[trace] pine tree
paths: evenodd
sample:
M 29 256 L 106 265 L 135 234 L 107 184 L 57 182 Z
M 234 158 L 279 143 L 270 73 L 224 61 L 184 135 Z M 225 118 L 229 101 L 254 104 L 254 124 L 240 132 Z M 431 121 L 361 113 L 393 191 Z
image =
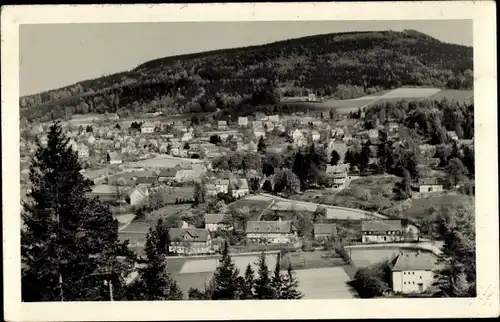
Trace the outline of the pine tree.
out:
M 281 270 L 280 263 L 281 257 L 279 253 L 277 255 L 277 259 L 275 268 L 274 272 L 270 285 L 273 290 L 273 294 L 274 299 L 282 299 L 282 295 L 284 286 L 284 282 L 283 277 L 281 274 Z
M 43 147 L 40 143 L 31 163 L 29 176 L 32 184 L 32 189 L 28 196 L 31 200 L 24 204 L 22 218 L 24 223 L 21 235 L 22 277 L 22 301 L 110 300 L 113 290 L 119 297 L 124 285 L 124 279 L 132 269 L 133 258 L 125 243 L 118 243 L 118 223 L 112 216 L 109 208 L 104 206 L 96 199 L 90 199 L 87 195 L 91 190 L 92 182 L 80 174 L 81 166 L 76 153 L 69 145 L 60 125 L 57 121 L 49 128 L 47 146 Z M 104 285 L 103 281 L 108 281 L 109 287 Z
M 298 289 L 299 282 L 293 274 L 293 269 L 290 263 L 287 269 L 287 272 L 284 278 L 283 288 L 282 293 L 282 299 L 300 299 L 304 296 L 303 295 Z
M 264 138 L 262 136 L 259 138 L 258 145 L 258 151 L 262 153 L 265 153 L 266 150 L 266 146 Z
M 253 291 L 254 283 L 254 272 L 252 268 L 250 263 L 249 263 L 246 268 L 243 282 L 240 294 L 240 299 L 253 299 L 254 297 Z
M 128 297 L 131 300 L 182 300 L 183 295 L 175 281 L 171 277 L 167 270 L 166 253 L 163 244 L 160 240 L 163 236 L 158 236 L 158 232 L 162 232 L 162 222 L 160 221 L 155 229 L 150 228 L 146 239 L 145 248 L 146 258 L 139 260 L 143 266 L 139 269 L 139 279 L 130 287 Z
M 227 242 L 225 242 L 222 252 L 222 257 L 219 265 L 215 271 L 213 279 L 214 283 L 214 287 L 212 295 L 212 300 L 232 300 L 237 298 L 239 288 L 238 281 L 239 270 L 235 266 L 230 256 L 229 251 L 229 247 Z
M 266 263 L 266 256 L 264 251 L 262 251 L 257 264 L 259 268 L 258 273 L 259 277 L 255 281 L 255 287 L 254 285 L 255 293 L 255 299 L 273 299 L 273 290 L 270 285 L 271 281 L 269 276 L 269 272 L 268 267 Z

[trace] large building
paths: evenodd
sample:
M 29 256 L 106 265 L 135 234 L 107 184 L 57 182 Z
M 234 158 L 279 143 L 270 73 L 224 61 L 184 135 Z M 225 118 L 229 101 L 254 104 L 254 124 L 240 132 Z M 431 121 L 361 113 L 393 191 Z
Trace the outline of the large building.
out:
M 434 278 L 433 270 L 436 264 L 436 257 L 434 254 L 425 252 L 417 252 L 415 253 L 401 253 L 392 261 L 392 286 L 395 293 L 411 294 L 412 293 L 420 293 L 425 292 L 428 287 L 432 285 Z
M 169 248 L 170 252 L 183 255 L 210 254 L 216 252 L 215 251 L 211 244 L 211 237 L 208 229 L 188 228 L 172 228 L 169 230 L 170 238 L 170 244 Z
M 246 235 L 247 241 L 253 243 L 268 244 L 277 244 L 282 243 L 284 244 L 292 242 L 296 236 L 296 229 L 293 225 L 291 221 L 248 221 L 246 227 Z
M 210 231 L 224 230 L 228 230 L 232 229 L 231 225 L 227 224 L 226 220 L 225 222 L 226 215 L 224 214 L 216 213 L 218 214 L 205 214 L 204 219 L 205 225 L 205 229 L 207 229 Z
M 362 221 L 362 243 L 383 243 L 398 242 L 403 239 L 403 231 L 404 231 L 401 220 L 369 220 L 365 221 Z
M 331 182 L 332 188 L 339 189 L 337 188 L 342 188 L 346 186 L 348 181 L 348 176 L 347 172 L 348 166 L 347 164 L 343 164 L 334 166 L 330 165 L 327 165 L 326 172 L 326 174 L 330 181 Z

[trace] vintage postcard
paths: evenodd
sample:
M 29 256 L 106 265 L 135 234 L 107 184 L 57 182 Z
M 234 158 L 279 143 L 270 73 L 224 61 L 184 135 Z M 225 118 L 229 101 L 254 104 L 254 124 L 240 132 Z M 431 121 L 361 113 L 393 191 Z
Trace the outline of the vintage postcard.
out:
M 430 2 L 300 3 L 146 5 L 2 6 L 2 154 L 5 291 L 4 320 L 15 321 L 211 320 L 463 317 L 493 317 L 499 315 L 497 124 L 495 2 L 485 1 Z

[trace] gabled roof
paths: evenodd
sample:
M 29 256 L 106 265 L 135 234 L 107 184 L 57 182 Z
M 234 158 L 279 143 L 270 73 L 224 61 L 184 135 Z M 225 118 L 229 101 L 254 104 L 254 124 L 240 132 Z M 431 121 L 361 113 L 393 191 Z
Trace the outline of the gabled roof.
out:
M 131 190 L 129 194 L 131 194 L 135 191 L 137 191 L 144 196 L 147 196 L 148 194 L 148 189 L 145 187 L 142 186 L 139 186 L 135 187 L 135 188 Z
M 154 176 L 150 177 L 137 177 L 136 182 L 138 184 L 156 184 L 158 181 L 158 177 Z
M 118 152 L 113 151 L 113 152 L 108 153 L 109 159 L 112 160 L 120 160 L 122 159 L 121 156 Z
M 222 223 L 224 220 L 226 215 L 224 214 L 205 214 L 204 219 L 205 223 L 208 224 L 215 224 Z
M 421 178 L 418 183 L 420 184 L 418 185 L 441 185 L 438 180 L 437 178 L 431 177 L 429 178 Z
M 376 232 L 395 231 L 399 231 L 403 230 L 401 220 L 371 220 L 369 221 L 362 221 L 362 231 L 372 231 Z
M 435 254 L 424 252 L 419 252 L 415 253 L 403 253 L 398 255 L 393 262 L 394 264 L 391 271 L 399 271 L 416 270 L 414 271 L 423 270 L 433 270 L 433 269 L 437 261 Z
M 170 238 L 173 242 L 180 240 L 187 240 L 197 242 L 206 242 L 209 236 L 209 232 L 207 229 L 189 228 L 170 228 L 169 232 Z
M 246 233 L 290 233 L 295 229 L 293 226 L 291 221 L 248 221 L 246 227 Z
M 169 168 L 167 169 L 162 169 L 158 174 L 159 177 L 174 178 L 178 170 L 175 168 Z
M 335 165 L 336 166 L 328 165 L 327 163 L 326 172 L 327 173 L 338 173 L 347 172 L 347 164 Z
M 314 224 L 314 233 L 315 235 L 319 234 L 323 235 L 327 234 L 332 236 L 336 236 L 337 234 L 337 229 L 335 224 Z
M 248 189 L 248 183 L 246 179 L 233 178 L 229 180 L 232 186 L 232 188 L 237 190 L 240 189 Z

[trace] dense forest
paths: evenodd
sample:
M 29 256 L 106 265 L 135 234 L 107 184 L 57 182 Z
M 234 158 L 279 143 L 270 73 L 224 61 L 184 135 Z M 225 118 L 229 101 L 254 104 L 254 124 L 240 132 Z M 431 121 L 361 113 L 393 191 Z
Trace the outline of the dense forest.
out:
M 321 96 L 348 98 L 345 94 L 352 87 L 353 97 L 402 86 L 432 86 L 442 88 L 471 89 L 473 82 L 473 48 L 444 43 L 427 35 L 411 30 L 401 32 L 386 31 L 380 32 L 351 32 L 312 36 L 250 47 L 229 49 L 170 57 L 149 61 L 132 70 L 82 82 L 66 87 L 20 98 L 21 117 L 31 120 L 46 121 L 59 118 L 68 118 L 75 114 L 115 112 L 122 117 L 138 113 L 162 111 L 166 115 L 214 111 L 218 109 L 236 111 L 241 107 L 275 103 L 283 96 L 305 95 L 311 93 Z

